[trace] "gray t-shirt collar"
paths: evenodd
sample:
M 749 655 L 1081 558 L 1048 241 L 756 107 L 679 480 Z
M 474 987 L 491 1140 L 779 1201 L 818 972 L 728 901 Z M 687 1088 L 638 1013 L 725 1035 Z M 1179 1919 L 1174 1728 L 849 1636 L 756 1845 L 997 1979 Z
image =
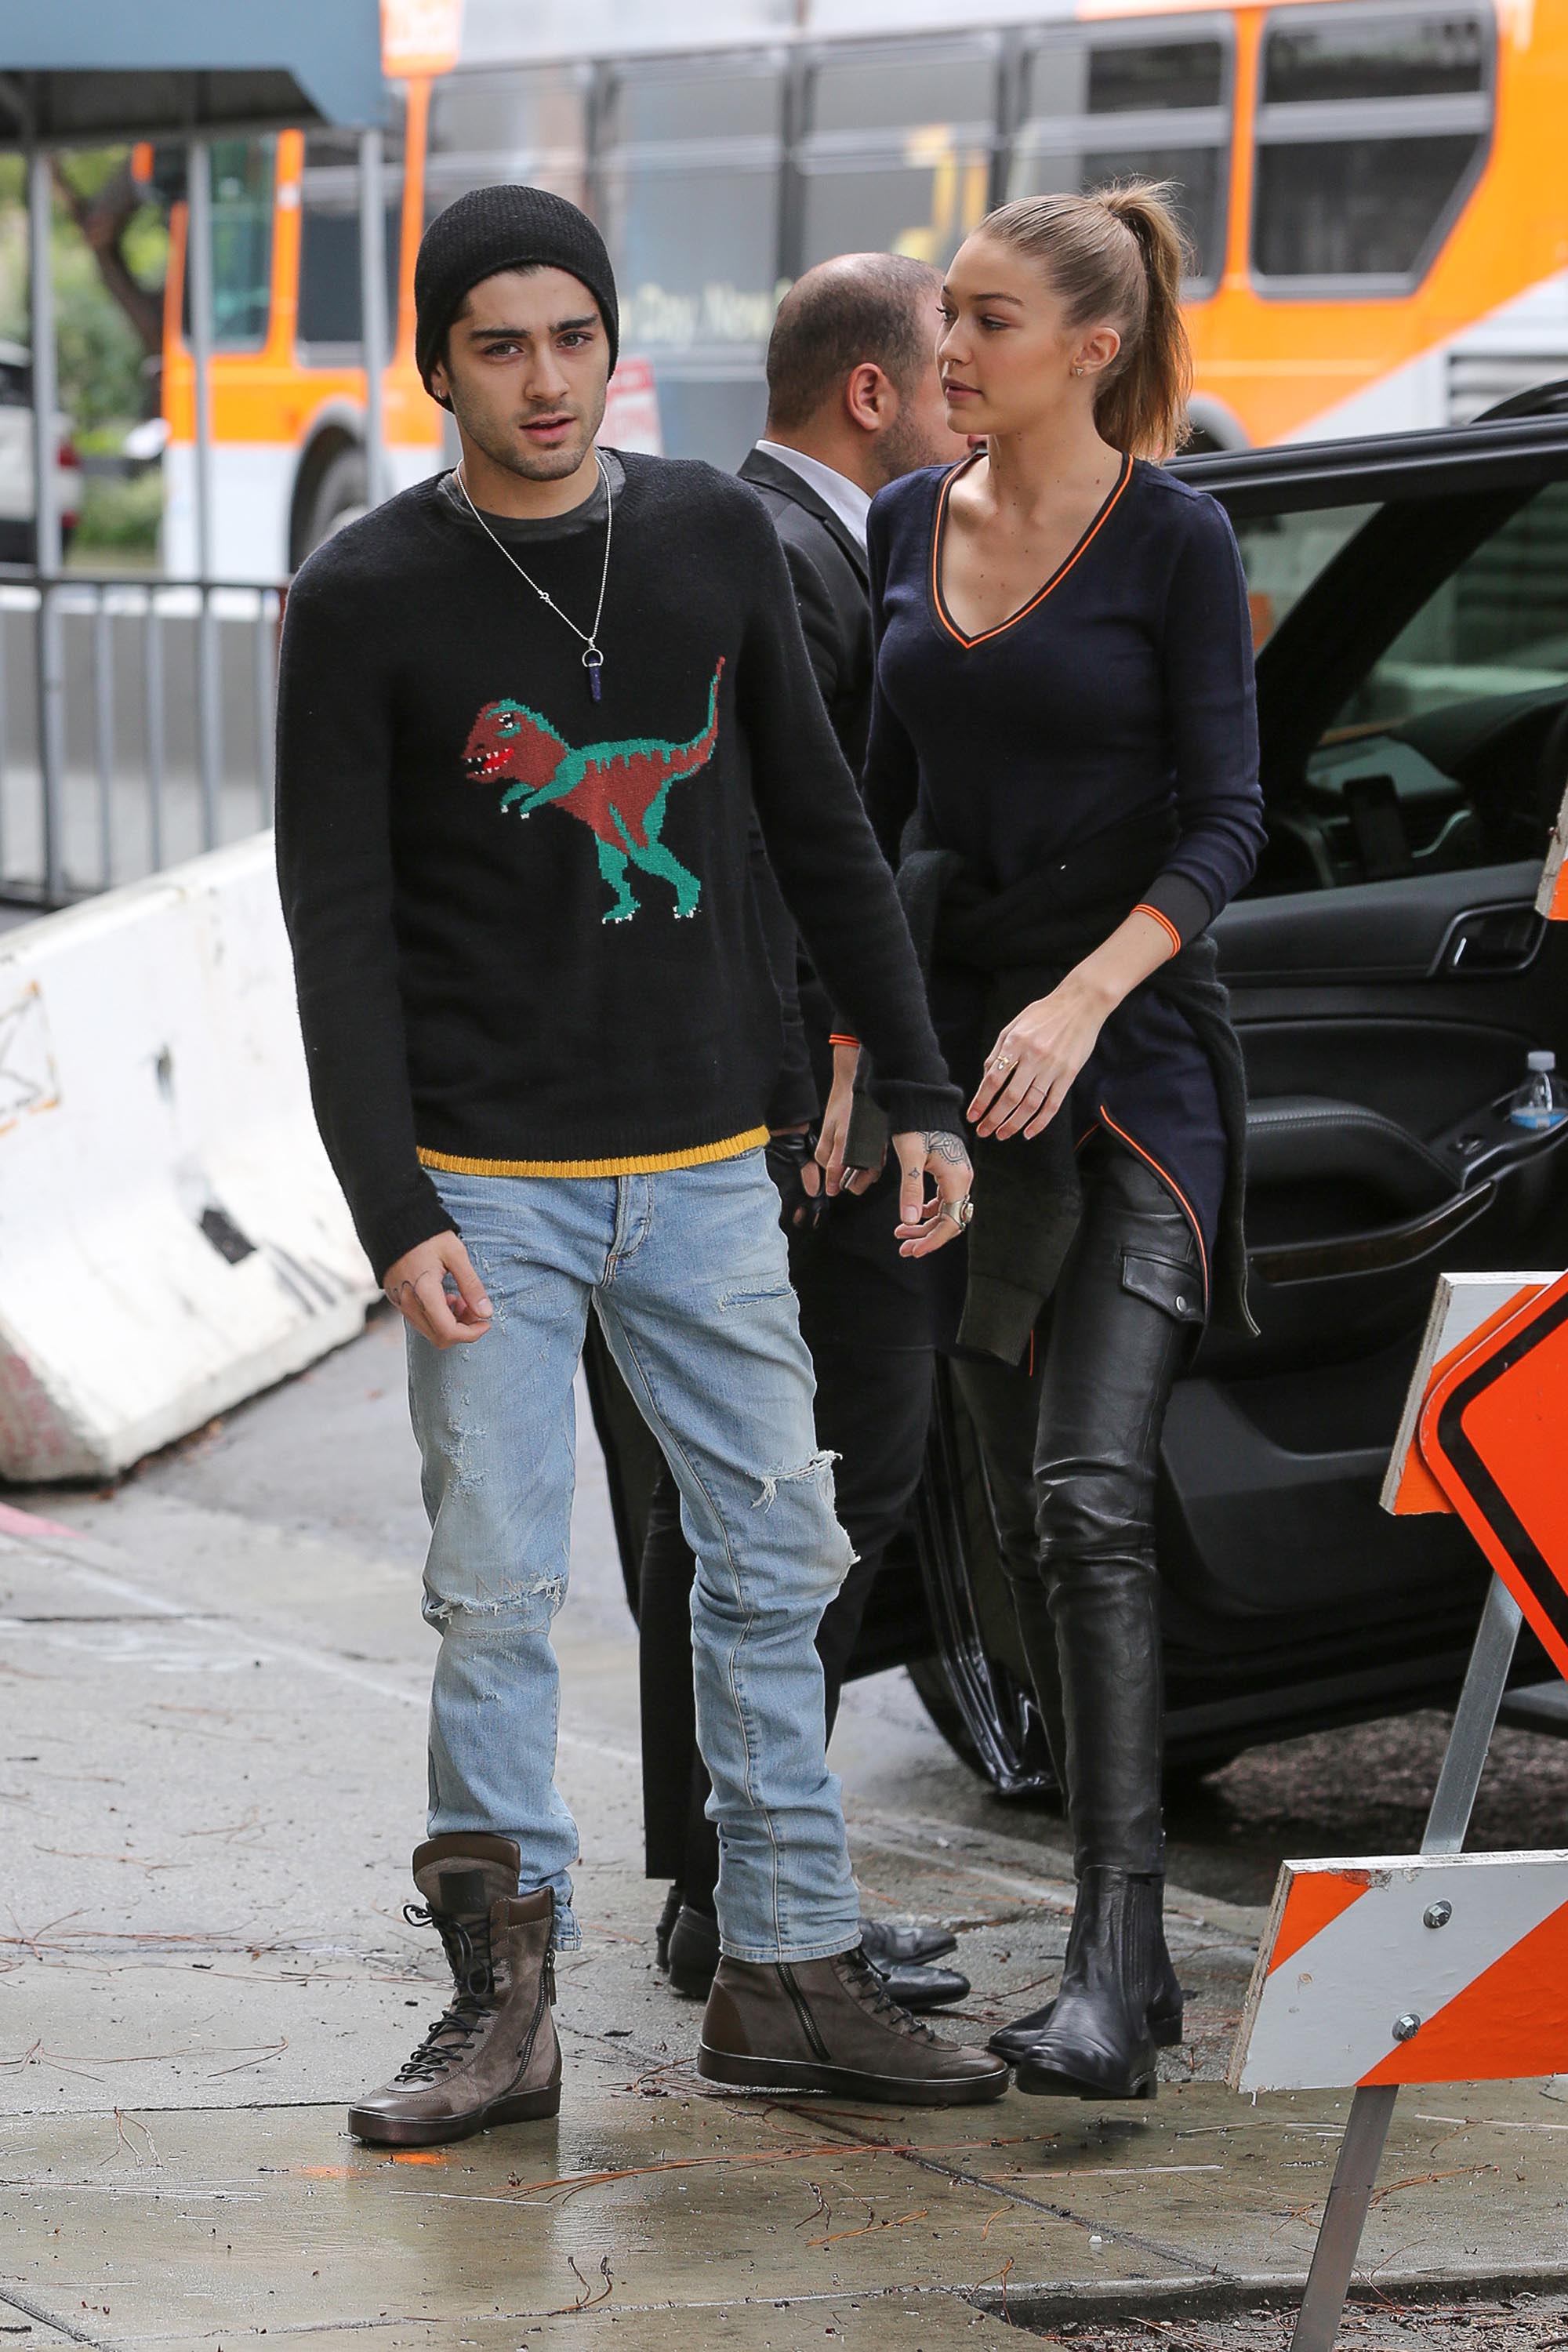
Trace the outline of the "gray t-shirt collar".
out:
M 521 545 L 575 535 L 605 525 L 609 495 L 619 497 L 626 477 L 618 455 L 612 450 L 600 451 L 603 469 L 588 499 L 560 515 L 538 518 L 500 517 L 480 509 L 485 525 L 503 545 Z M 441 477 L 437 492 L 468 530 L 482 535 L 453 471 Z

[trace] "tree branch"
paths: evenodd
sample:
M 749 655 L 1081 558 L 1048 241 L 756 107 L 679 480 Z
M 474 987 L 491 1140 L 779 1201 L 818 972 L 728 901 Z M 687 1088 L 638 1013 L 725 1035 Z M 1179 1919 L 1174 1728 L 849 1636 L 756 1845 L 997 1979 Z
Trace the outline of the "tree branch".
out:
M 58 154 L 52 160 L 52 174 L 56 189 L 93 256 L 103 283 L 138 337 L 148 358 L 160 356 L 163 341 L 163 293 L 145 289 L 135 276 L 124 253 L 124 235 L 142 201 L 126 162 L 121 164 L 93 198 L 86 198 L 73 186 Z M 149 377 L 149 405 L 153 395 L 155 380 Z

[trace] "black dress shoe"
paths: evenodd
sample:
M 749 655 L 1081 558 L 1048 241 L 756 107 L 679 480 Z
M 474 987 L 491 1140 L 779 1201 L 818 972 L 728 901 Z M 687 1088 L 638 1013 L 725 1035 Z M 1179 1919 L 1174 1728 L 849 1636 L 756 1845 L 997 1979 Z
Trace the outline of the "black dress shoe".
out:
M 890 2000 L 913 2013 L 920 2013 L 967 2000 L 971 1990 L 970 1979 L 957 1969 L 904 1964 L 883 1965 L 872 1959 L 869 1963 L 878 1973 Z
M 706 2000 L 721 1958 L 719 1930 L 716 1919 L 684 1904 L 679 1909 L 668 1940 L 668 1971 L 671 1988 L 685 1998 Z
M 718 1967 L 721 1949 L 717 1921 L 685 1905 L 679 1908 L 668 1938 L 668 1978 L 673 1990 L 689 1999 L 706 2000 Z M 871 1961 L 891 1999 L 910 2011 L 924 2011 L 966 1999 L 971 1990 L 969 1979 L 959 1971 L 903 1964 L 887 1969 Z
M 884 1971 L 896 1965 L 924 1966 L 956 1950 L 956 1936 L 940 1927 L 906 1927 L 862 1918 L 860 1922 L 862 1949 L 870 1961 Z
M 1060 1990 L 1048 2024 L 1042 2028 L 1016 2068 L 1016 2088 L 1025 2095 L 1073 2096 L 1094 2100 L 1150 2099 L 1157 2094 L 1156 2061 L 1150 2013 L 1159 1982 L 1163 1939 L 1160 1916 L 1163 1882 L 1159 1877 L 1095 1864 L 1081 1873 Z
M 657 1965 L 661 1971 L 667 1971 L 669 1964 L 668 1951 L 670 1936 L 682 1905 L 682 1890 L 678 1884 L 671 1886 L 656 1927 L 656 1948 Z

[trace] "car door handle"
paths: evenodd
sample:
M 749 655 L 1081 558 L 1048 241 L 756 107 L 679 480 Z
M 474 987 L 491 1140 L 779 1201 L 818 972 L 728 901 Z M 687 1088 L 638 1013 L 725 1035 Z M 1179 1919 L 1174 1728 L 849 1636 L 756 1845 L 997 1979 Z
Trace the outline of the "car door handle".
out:
M 1547 927 L 1530 901 L 1522 901 L 1468 910 L 1455 917 L 1445 935 L 1433 967 L 1434 974 L 1488 977 L 1519 972 L 1530 966 L 1539 950 Z

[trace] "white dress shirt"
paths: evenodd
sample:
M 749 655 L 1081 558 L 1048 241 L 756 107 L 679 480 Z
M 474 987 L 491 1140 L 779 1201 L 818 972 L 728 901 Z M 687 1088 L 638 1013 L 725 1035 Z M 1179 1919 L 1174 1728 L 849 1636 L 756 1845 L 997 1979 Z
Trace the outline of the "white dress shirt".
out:
M 754 446 L 790 468 L 820 496 L 864 550 L 867 540 L 867 522 L 871 499 L 857 483 L 822 462 L 794 448 L 762 438 Z

